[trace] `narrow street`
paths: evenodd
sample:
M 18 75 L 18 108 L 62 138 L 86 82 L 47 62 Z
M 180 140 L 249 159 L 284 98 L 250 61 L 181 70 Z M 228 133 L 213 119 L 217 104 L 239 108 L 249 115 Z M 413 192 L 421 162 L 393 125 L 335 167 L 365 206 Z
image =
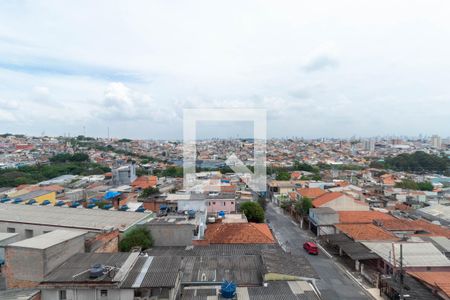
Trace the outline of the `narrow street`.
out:
M 303 255 L 308 259 L 311 264 L 316 270 L 320 277 L 317 284 L 323 299 L 329 300 L 348 299 L 370 299 L 358 284 L 353 281 L 348 275 L 335 264 L 333 260 L 319 250 L 319 255 L 315 256 L 306 254 L 302 246 L 304 242 L 314 240 L 313 236 L 309 231 L 300 229 L 298 225 L 282 212 L 280 208 L 276 207 L 272 204 L 268 203 L 266 212 L 266 216 L 276 238 L 285 251 L 291 252 L 292 254 Z

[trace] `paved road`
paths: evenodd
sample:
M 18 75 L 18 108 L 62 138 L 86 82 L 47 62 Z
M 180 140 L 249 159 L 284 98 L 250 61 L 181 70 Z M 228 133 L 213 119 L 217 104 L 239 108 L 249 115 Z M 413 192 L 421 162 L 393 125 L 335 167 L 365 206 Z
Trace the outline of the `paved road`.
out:
M 322 296 L 326 300 L 341 300 L 371 299 L 364 292 L 361 287 L 357 284 L 327 256 L 321 252 L 316 256 L 306 254 L 302 247 L 303 243 L 311 240 L 311 236 L 309 232 L 305 230 L 301 230 L 290 218 L 282 213 L 280 208 L 276 207 L 269 203 L 267 206 L 266 216 L 275 235 L 280 244 L 285 250 L 289 251 L 293 254 L 298 254 L 306 256 L 309 261 L 316 270 L 320 277 L 317 284 Z

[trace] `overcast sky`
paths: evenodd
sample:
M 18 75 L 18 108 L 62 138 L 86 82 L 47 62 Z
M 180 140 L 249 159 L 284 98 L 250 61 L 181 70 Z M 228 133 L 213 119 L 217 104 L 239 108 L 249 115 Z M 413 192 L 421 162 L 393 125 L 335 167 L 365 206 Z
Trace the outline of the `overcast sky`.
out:
M 182 138 L 182 108 L 239 107 L 267 108 L 268 112 L 268 136 L 273 137 L 344 137 L 357 136 L 438 134 L 445 137 L 450 135 L 450 1 L 438 1 L 372 1 L 229 1 L 42 1 L 0 1 L 0 132 L 57 135 L 83 133 L 83 126 L 89 136 L 106 136 L 108 126 L 112 136 L 136 138 Z M 229 126 L 229 136 L 237 136 L 236 126 Z M 211 130 L 203 130 L 207 136 L 216 133 L 213 125 Z

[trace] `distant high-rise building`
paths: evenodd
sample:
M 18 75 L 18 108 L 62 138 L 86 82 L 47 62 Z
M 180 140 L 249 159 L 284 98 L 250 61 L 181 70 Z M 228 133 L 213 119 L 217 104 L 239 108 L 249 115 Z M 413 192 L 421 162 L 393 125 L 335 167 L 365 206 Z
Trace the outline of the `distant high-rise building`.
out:
M 375 141 L 374 139 L 370 139 L 368 140 L 364 140 L 363 142 L 363 146 L 364 150 L 371 152 L 374 152 L 375 150 Z
M 442 145 L 442 141 L 440 136 L 436 135 L 433 135 L 431 138 L 431 146 L 434 148 L 440 149 Z

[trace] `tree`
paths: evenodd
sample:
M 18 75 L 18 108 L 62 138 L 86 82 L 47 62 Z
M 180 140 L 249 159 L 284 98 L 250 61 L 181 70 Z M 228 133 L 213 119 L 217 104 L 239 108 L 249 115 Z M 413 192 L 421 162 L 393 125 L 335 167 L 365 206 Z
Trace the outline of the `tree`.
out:
M 304 217 L 308 215 L 309 213 L 310 208 L 312 208 L 312 201 L 310 198 L 306 197 L 303 197 L 297 201 L 294 206 L 294 209 L 296 213 L 300 216 L 300 225 L 303 229 L 303 223 Z
M 261 196 L 259 196 L 258 199 L 258 204 L 262 207 L 265 212 L 266 208 L 267 203 L 265 198 Z
M 250 202 L 245 202 L 241 203 L 240 208 L 240 210 L 244 213 L 246 217 L 249 222 L 262 223 L 263 223 L 265 218 L 265 214 L 263 209 L 259 203 L 255 202 L 252 202 L 248 201 Z
M 124 252 L 128 252 L 134 247 L 141 247 L 142 250 L 145 250 L 153 245 L 153 239 L 149 230 L 143 227 L 139 227 L 131 230 L 123 237 L 119 243 L 119 247 L 120 251 Z
M 290 180 L 291 177 L 289 173 L 284 171 L 280 171 L 282 172 L 277 173 L 276 178 L 276 180 L 285 181 Z
M 159 194 L 159 189 L 156 187 L 147 187 L 149 188 L 145 188 L 139 196 L 139 198 L 147 198 L 151 196 L 152 195 Z
M 429 182 L 415 182 L 414 180 L 408 179 L 403 179 L 401 182 L 397 183 L 396 183 L 395 187 L 406 189 L 415 190 L 428 191 L 432 191 L 433 189 L 433 185 Z
M 292 206 L 292 202 L 288 199 L 283 198 L 281 199 L 280 200 L 280 207 L 284 210 L 286 210 Z

